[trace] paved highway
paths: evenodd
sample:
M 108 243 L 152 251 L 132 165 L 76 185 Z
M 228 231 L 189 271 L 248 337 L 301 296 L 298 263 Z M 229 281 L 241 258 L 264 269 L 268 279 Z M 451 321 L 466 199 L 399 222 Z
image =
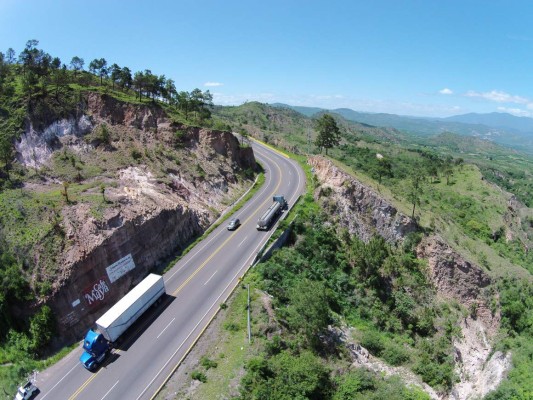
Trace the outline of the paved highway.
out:
M 305 175 L 297 163 L 259 143 L 254 142 L 253 147 L 256 158 L 264 167 L 266 180 L 264 185 L 252 199 L 233 216 L 240 218 L 242 225 L 234 232 L 227 231 L 225 223 L 221 225 L 177 263 L 164 277 L 167 296 L 159 308 L 147 311 L 140 320 L 127 331 L 125 340 L 113 353 L 96 373 L 87 372 L 78 360 L 82 352 L 81 346 L 55 365 L 39 374 L 36 383 L 41 391 L 37 398 L 50 400 L 65 399 L 133 399 L 150 399 L 176 366 L 181 361 L 214 316 L 220 304 L 224 302 L 250 265 L 274 228 L 266 232 L 256 230 L 257 220 L 270 205 L 274 194 L 285 194 L 290 207 L 305 190 Z

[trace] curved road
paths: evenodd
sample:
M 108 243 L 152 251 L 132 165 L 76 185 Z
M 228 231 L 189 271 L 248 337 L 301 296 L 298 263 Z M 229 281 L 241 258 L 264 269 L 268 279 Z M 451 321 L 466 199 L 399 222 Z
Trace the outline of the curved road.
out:
M 38 374 L 36 384 L 41 391 L 37 398 L 50 400 L 63 399 L 129 399 L 133 400 L 150 399 L 185 356 L 214 316 L 220 304 L 225 301 L 253 261 L 257 253 L 266 241 L 275 227 L 266 232 L 256 230 L 257 221 L 270 205 L 274 194 L 284 194 L 291 207 L 305 188 L 305 175 L 297 163 L 255 141 L 253 147 L 256 158 L 264 167 L 266 180 L 264 185 L 252 199 L 233 216 L 240 218 L 242 225 L 236 231 L 228 232 L 224 223 L 201 242 L 164 275 L 167 297 L 158 309 L 148 311 L 126 333 L 125 339 L 95 374 L 87 371 L 78 360 L 82 352 L 81 346 L 54 366 Z

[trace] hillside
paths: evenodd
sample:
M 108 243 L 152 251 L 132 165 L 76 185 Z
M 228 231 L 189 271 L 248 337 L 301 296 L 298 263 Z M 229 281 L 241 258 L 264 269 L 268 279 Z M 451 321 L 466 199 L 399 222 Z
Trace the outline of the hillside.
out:
M 419 138 L 430 137 L 445 132 L 451 132 L 465 136 L 480 138 L 533 154 L 533 129 L 530 129 L 532 119 L 523 117 L 515 117 L 509 114 L 496 113 L 485 115 L 475 115 L 457 116 L 446 118 L 422 118 L 382 113 L 366 113 L 344 108 L 331 110 L 327 110 L 310 107 L 292 106 L 276 103 L 275 107 L 293 109 L 310 117 L 321 111 L 326 111 L 340 115 L 348 120 L 380 127 L 391 127 L 399 130 L 413 138 Z
M 358 368 L 366 368 L 411 382 L 433 398 L 465 399 L 478 396 L 493 400 L 505 397 L 527 399 L 530 392 L 532 343 L 530 337 L 533 318 L 531 311 L 533 260 L 533 212 L 530 201 L 533 165 L 530 156 L 479 138 L 444 133 L 430 139 L 391 141 L 381 130 L 379 135 L 365 135 L 347 130 L 341 117 L 334 116 L 342 131 L 341 143 L 329 151 L 331 163 L 305 158 L 313 167 L 313 197 L 318 206 L 307 197 L 297 212 L 295 233 L 287 248 L 274 255 L 272 260 L 259 267 L 251 282 L 272 297 L 272 306 L 265 305 L 265 297 L 258 293 L 264 314 L 255 336 L 266 340 L 264 352 L 257 355 L 264 362 L 258 371 L 280 379 L 280 357 L 299 366 L 298 355 L 288 350 L 296 346 L 307 349 L 319 348 L 333 358 L 323 346 L 336 340 L 348 347 L 353 365 L 340 367 L 349 374 L 332 384 L 338 390 L 345 390 L 345 379 L 362 379 Z M 334 334 L 314 319 L 326 311 L 310 306 L 321 295 L 336 317 L 340 331 Z M 289 135 L 288 128 L 283 131 L 283 139 L 268 131 L 269 141 L 301 154 L 302 130 Z M 260 393 L 264 381 L 257 377 L 254 357 L 246 366 L 245 388 L 240 393 Z M 419 317 L 432 315 L 429 331 L 421 329 L 422 321 L 406 317 L 418 305 L 425 309 L 412 312 Z M 368 375 L 374 389 L 390 394 L 392 383 L 387 378 L 377 381 Z M 404 237 L 407 244 L 393 246 L 397 252 L 390 253 L 379 240 L 394 241 Z M 260 127 L 246 126 L 249 133 L 262 139 L 266 133 Z M 295 308 L 309 318 L 309 326 L 301 319 L 293 320 Z M 325 342 L 317 343 L 307 334 L 314 329 Z M 512 176 L 504 190 L 495 183 Z M 275 349 L 268 343 L 274 336 L 278 332 Z M 299 296 L 303 286 L 313 294 Z M 360 387 L 349 393 L 361 393 L 371 394 Z M 351 280 L 352 267 L 357 271 L 355 281 Z M 311 153 L 318 153 L 317 147 L 307 146 Z M 413 220 L 419 234 L 413 236 Z M 279 114 L 288 115 L 288 110 L 281 108 Z M 219 380 L 217 372 L 207 375 Z M 326 364 L 334 370 L 339 364 Z M 406 392 L 397 398 L 410 398 Z M 394 256 L 392 263 L 383 260 Z M 416 252 L 408 249 L 417 244 Z M 272 114 L 275 110 L 262 108 Z
M 457 122 L 472 124 L 478 124 L 512 130 L 520 131 L 527 134 L 533 135 L 533 119 L 528 117 L 520 117 L 505 113 L 500 113 L 494 112 L 486 114 L 472 113 L 454 116 L 445 118 L 447 120 Z
M 315 134 L 314 129 L 314 118 L 310 118 L 292 109 L 281 107 L 274 107 L 270 105 L 256 102 L 249 102 L 240 106 L 226 107 L 215 107 L 213 115 L 223 123 L 231 126 L 233 130 L 241 133 L 244 132 L 260 139 L 288 149 L 298 154 L 313 152 Z M 338 124 L 344 132 L 347 141 L 356 141 L 362 138 L 369 140 L 383 140 L 398 143 L 405 140 L 405 135 L 392 128 L 382 128 L 347 120 L 340 115 L 333 114 Z M 321 112 L 315 115 L 320 116 Z
M 223 210 L 250 187 L 257 170 L 252 147 L 241 145 L 230 132 L 212 129 L 208 92 L 180 92 L 184 99 L 178 104 L 178 92 L 165 83 L 164 79 L 147 72 L 142 73 L 143 79 L 156 77 L 157 82 L 135 86 L 117 78 L 109 79 L 83 71 L 49 65 L 51 57 L 41 50 L 30 47 L 25 50 L 32 57 L 20 64 L 2 64 L 0 70 L 0 275 L 4 290 L 0 297 L 0 381 L 2 386 L 11 389 L 33 369 L 41 369 L 48 362 L 45 357 L 64 345 L 76 342 L 102 311 L 126 293 L 151 270 L 162 271 L 171 258 L 176 256 L 207 229 Z M 127 265 L 113 281 L 107 271 L 114 265 Z M 161 86 L 170 90 L 161 93 Z

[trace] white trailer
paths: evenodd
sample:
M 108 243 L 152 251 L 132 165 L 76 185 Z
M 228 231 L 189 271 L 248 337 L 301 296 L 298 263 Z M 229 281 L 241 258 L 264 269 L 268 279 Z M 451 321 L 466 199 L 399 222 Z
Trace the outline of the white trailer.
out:
M 96 321 L 97 328 L 107 341 L 111 342 L 115 342 L 122 334 L 129 327 L 153 304 L 165 293 L 165 289 L 163 277 L 155 274 L 150 274 Z

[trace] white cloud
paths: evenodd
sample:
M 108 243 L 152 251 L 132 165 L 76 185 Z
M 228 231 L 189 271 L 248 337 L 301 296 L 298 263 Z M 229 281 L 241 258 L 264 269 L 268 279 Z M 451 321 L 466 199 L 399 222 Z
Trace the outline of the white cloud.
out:
M 498 111 L 499 111 L 511 114 L 516 116 L 523 117 L 533 117 L 533 113 L 529 111 L 517 108 L 498 107 Z M 532 105 L 530 103 L 528 106 L 529 109 L 533 109 L 533 107 L 529 107 Z
M 453 94 L 453 91 L 452 90 L 448 88 L 445 88 L 439 91 L 440 94 L 449 95 Z
M 203 84 L 205 85 L 203 86 L 208 87 L 219 87 L 224 85 L 223 83 L 217 82 L 211 82 L 209 81 Z
M 471 90 L 464 95 L 467 97 L 481 98 L 492 101 L 500 103 L 506 103 L 527 104 L 532 102 L 528 99 L 520 96 L 514 95 L 509 94 L 501 91 L 493 90 L 489 92 L 478 92 Z

